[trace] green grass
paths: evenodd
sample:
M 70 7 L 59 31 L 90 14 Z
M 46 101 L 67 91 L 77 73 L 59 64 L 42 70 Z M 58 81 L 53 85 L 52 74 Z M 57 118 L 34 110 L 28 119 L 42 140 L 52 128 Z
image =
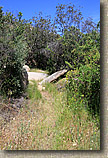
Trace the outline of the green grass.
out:
M 27 90 L 27 92 L 29 99 L 33 99 L 37 100 L 42 98 L 42 96 L 39 90 L 38 91 L 37 82 L 36 81 L 32 81 L 33 84 L 29 84 Z
M 94 120 L 97 118 L 93 118 L 86 110 L 87 109 L 82 108 L 76 109 L 74 105 L 75 103 L 71 107 L 71 108 L 66 104 L 67 102 L 66 95 L 66 91 L 62 92 L 61 95 L 57 92 L 56 87 L 49 83 L 47 84 L 46 85 L 46 90 L 47 90 L 51 93 L 53 93 L 53 96 L 55 99 L 54 105 L 57 116 L 56 125 L 54 130 L 55 132 L 53 141 L 55 142 L 53 148 L 55 150 L 63 150 L 61 149 L 68 150 L 99 150 L 100 148 L 100 130 L 98 126 L 97 125 L 97 120 Z M 80 104 L 79 108 L 81 106 Z

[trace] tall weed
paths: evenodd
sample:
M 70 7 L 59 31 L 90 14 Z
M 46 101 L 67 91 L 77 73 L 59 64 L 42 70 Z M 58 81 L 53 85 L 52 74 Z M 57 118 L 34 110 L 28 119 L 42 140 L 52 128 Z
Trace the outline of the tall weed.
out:
M 38 91 L 38 87 L 36 81 L 33 81 L 33 84 L 29 84 L 27 90 L 28 98 L 30 99 L 32 99 L 35 100 L 33 99 L 38 100 L 42 98 L 42 96 L 39 90 Z

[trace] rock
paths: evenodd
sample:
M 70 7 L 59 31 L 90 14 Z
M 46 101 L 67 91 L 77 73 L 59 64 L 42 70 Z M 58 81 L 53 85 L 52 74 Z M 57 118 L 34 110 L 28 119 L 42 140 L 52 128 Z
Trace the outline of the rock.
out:
M 59 77 L 63 75 L 68 71 L 64 69 L 65 70 L 58 71 L 49 76 L 39 83 L 40 85 L 44 83 L 49 82 L 49 83 L 55 80 Z
M 23 77 L 22 81 L 22 85 L 21 85 L 25 91 L 25 89 L 26 89 L 29 82 L 28 79 L 28 74 L 26 70 L 24 69 L 23 68 L 22 75 L 22 79 Z
M 24 101 L 25 103 L 24 97 L 20 97 L 22 98 L 13 99 L 12 102 L 11 107 L 14 108 L 20 108 L 24 106 Z
M 30 70 L 30 69 L 28 65 L 24 65 L 23 67 L 28 73 Z
M 45 87 L 43 87 L 42 90 L 45 90 Z
M 38 88 L 40 91 L 45 90 L 45 87 L 41 86 L 43 85 L 38 85 Z
M 47 77 L 48 75 L 44 73 L 34 72 L 28 72 L 28 78 L 29 82 L 31 80 L 37 80 L 35 81 L 41 80 Z

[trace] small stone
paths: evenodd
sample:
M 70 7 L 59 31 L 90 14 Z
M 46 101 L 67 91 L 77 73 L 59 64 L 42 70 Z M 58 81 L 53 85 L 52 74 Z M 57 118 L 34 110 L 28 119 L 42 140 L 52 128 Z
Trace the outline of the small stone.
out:
M 44 87 L 41 89 L 45 90 L 45 87 Z
M 29 73 L 30 69 L 28 65 L 24 65 L 23 68 L 26 69 L 27 73 L 28 71 Z
M 73 146 L 76 146 L 77 144 L 78 143 L 73 143 Z

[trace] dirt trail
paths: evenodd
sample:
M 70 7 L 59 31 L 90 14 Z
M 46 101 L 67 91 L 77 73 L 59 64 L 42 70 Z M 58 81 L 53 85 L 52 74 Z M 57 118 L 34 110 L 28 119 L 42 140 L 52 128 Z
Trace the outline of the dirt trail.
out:
M 17 110 L 13 108 L 14 109 L 10 110 L 10 105 L 8 108 L 8 112 L 4 111 L 5 113 L 9 115 L 10 119 L 8 117 L 7 120 L 9 121 L 5 121 L 5 125 L 2 119 L 2 123 L 0 136 L 0 140 L 1 150 L 10 150 L 8 149 L 15 150 L 53 150 L 54 148 L 54 140 L 55 130 L 55 126 L 57 119 L 56 110 L 54 109 L 55 99 L 52 94 L 45 90 L 45 86 L 44 88 L 43 86 L 38 84 L 38 89 L 42 95 L 42 99 L 38 100 L 36 100 L 28 99 L 27 103 L 22 107 L 18 109 Z M 30 71 L 29 77 L 30 81 L 32 77 L 34 77 L 37 81 L 41 77 L 45 78 L 47 74 L 37 73 L 31 73 Z M 34 75 L 34 76 L 31 76 L 31 74 Z
M 8 149 L 7 146 L 9 147 L 8 143 L 10 144 L 14 143 L 17 145 L 11 145 L 12 150 L 19 150 L 21 148 L 20 150 L 32 150 L 31 149 L 38 150 L 49 150 L 53 149 L 53 140 L 54 132 L 53 128 L 55 127 L 56 117 L 56 116 L 53 104 L 54 104 L 54 100 L 53 96 L 46 91 L 41 90 L 42 98 L 42 99 L 37 102 L 33 102 L 30 100 L 29 99 L 27 107 L 23 107 L 23 108 L 19 110 L 18 114 L 14 115 L 12 119 L 1 129 L 1 134 L 0 139 L 2 140 L 1 145 L 1 149 L 3 150 Z M 25 131 L 28 131 L 26 134 Z M 20 141 L 20 145 L 19 143 Z
M 43 139 L 40 140 L 40 149 L 43 150 L 41 149 L 46 150 L 53 149 L 53 137 L 54 133 L 52 132 L 54 127 L 55 127 L 56 116 L 53 104 L 54 102 L 54 100 L 52 96 L 46 91 L 41 91 L 42 97 L 44 100 L 45 101 L 43 105 L 42 103 L 43 108 L 42 106 L 43 110 L 44 108 L 43 114 L 44 112 L 44 117 L 45 119 L 43 121 L 41 126 L 43 127 L 42 135 L 41 135 Z

